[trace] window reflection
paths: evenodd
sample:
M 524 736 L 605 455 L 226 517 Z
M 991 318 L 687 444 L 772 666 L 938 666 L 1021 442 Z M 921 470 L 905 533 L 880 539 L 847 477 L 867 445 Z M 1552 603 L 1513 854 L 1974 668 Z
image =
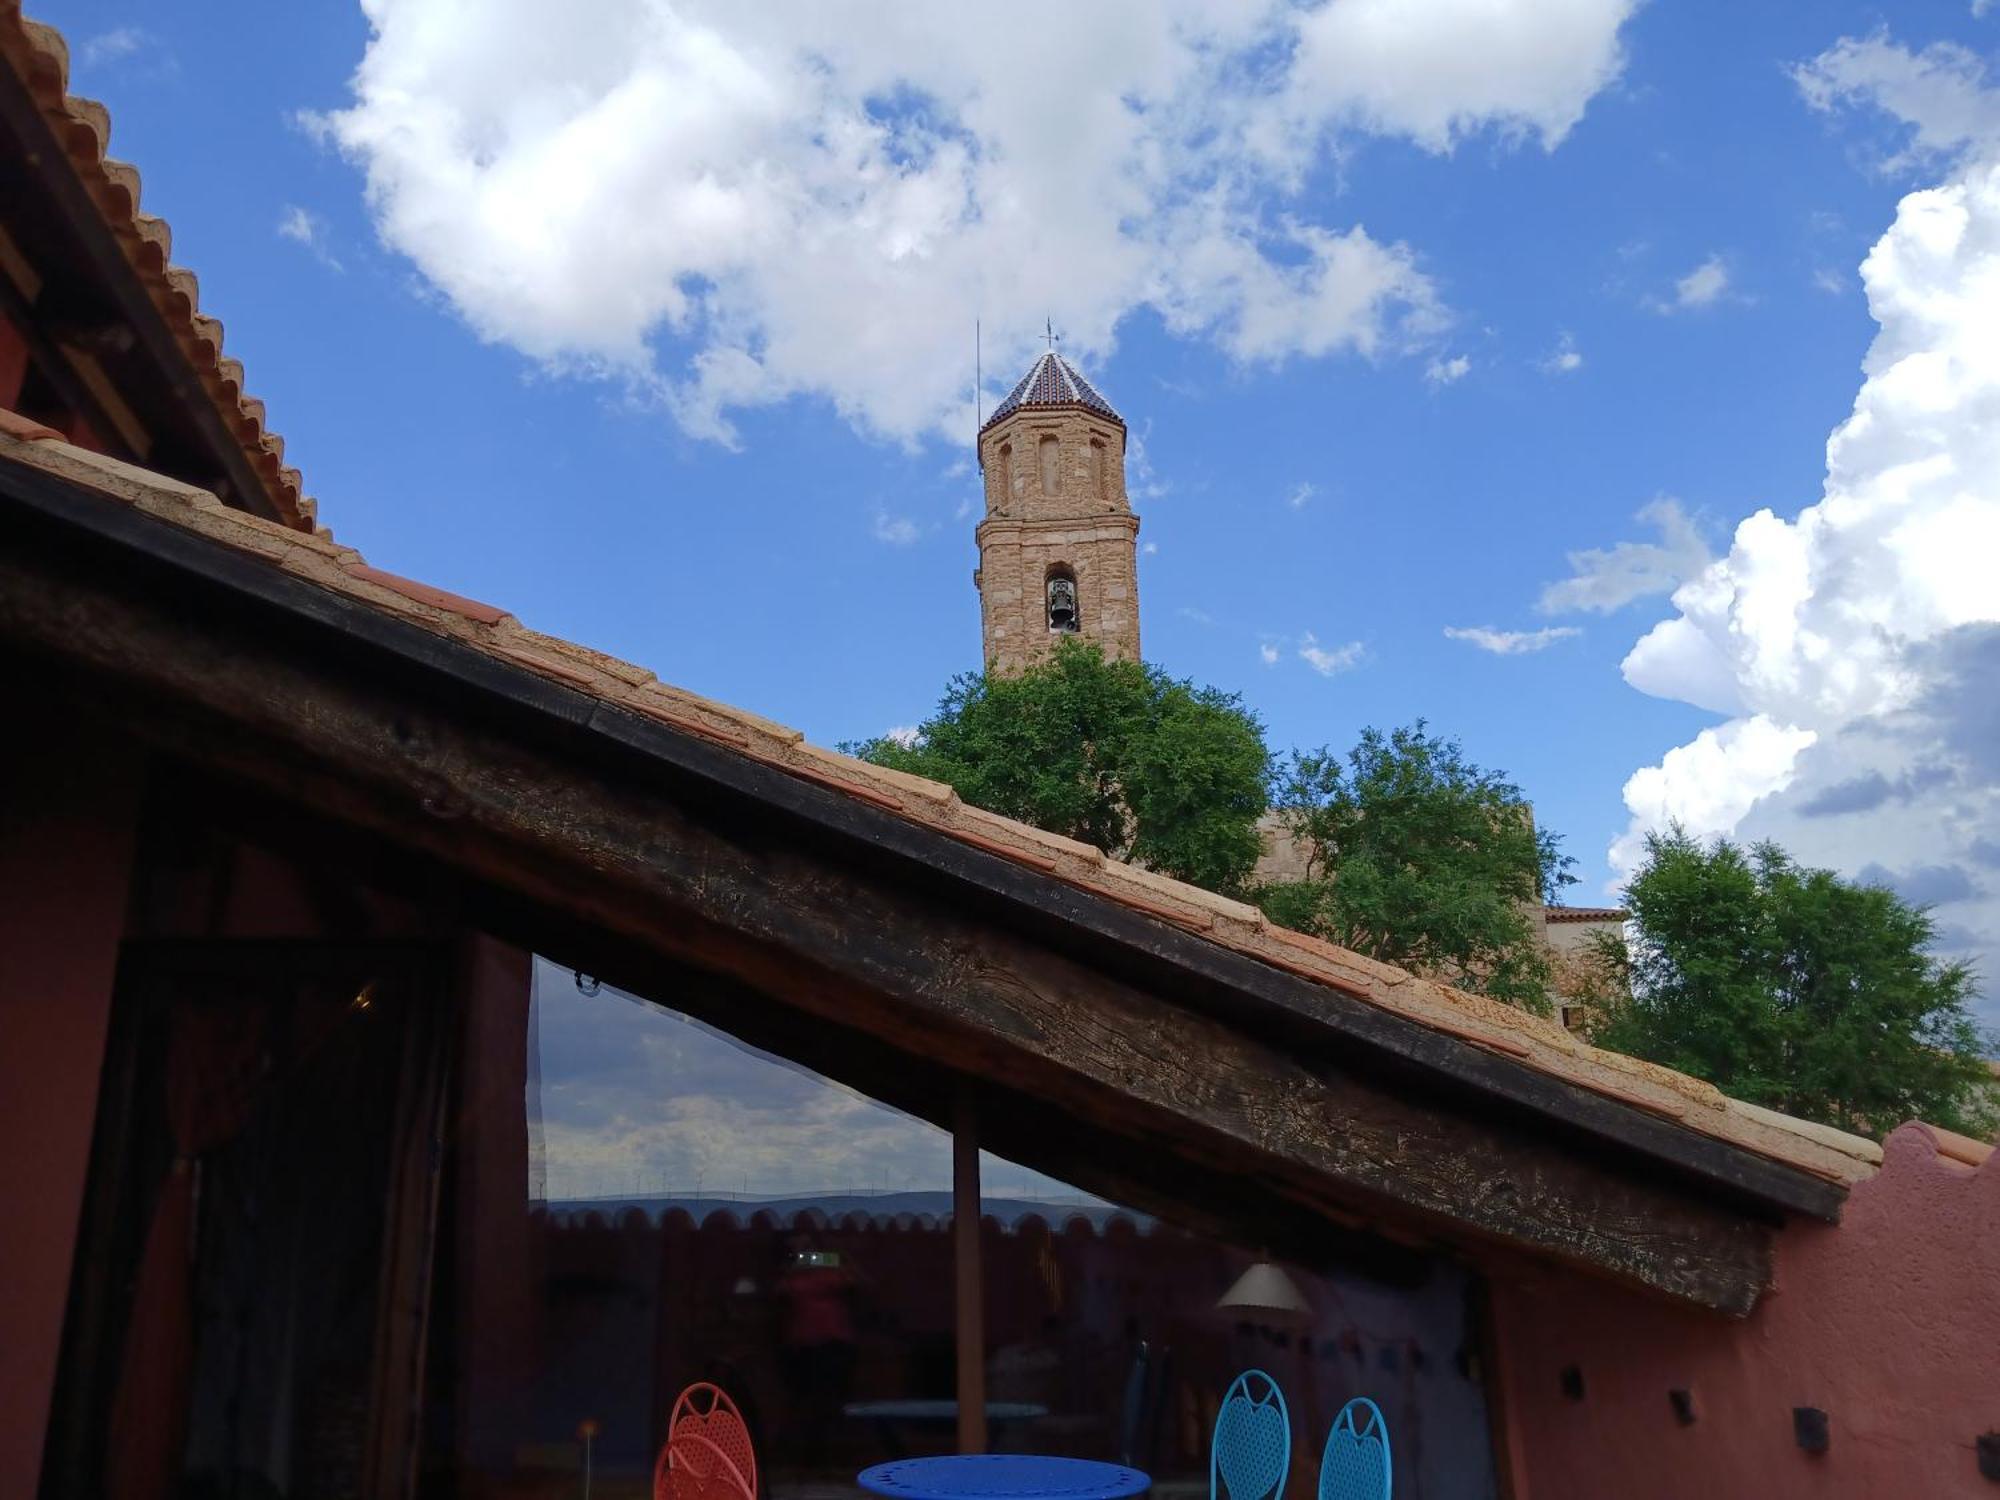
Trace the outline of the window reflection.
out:
M 645 1494 L 676 1391 L 711 1380 L 734 1398 L 752 1435 L 763 1493 L 794 1498 L 847 1493 L 862 1466 L 956 1447 L 950 1139 L 945 1132 L 674 1012 L 613 991 L 584 995 L 567 971 L 538 964 L 526 1115 L 536 1121 L 515 1205 L 526 1237 L 515 1251 L 492 1211 L 460 1222 L 467 1245 L 439 1302 L 455 1306 L 460 1348 L 486 1340 L 483 1367 L 458 1366 L 480 1392 L 431 1459 L 467 1493 L 574 1494 L 585 1424 L 591 1424 L 594 1494 Z M 1203 1487 L 1216 1404 L 1237 1369 L 1256 1364 L 1277 1375 L 1293 1405 L 1298 1453 L 1315 1453 L 1335 1410 L 1352 1394 L 1371 1394 L 1408 1427 L 1453 1423 L 1476 1438 L 1444 1463 L 1475 1492 L 1486 1462 L 1478 1387 L 1466 1378 L 1464 1281 L 1441 1271 L 1414 1292 L 1284 1268 L 1309 1306 L 1293 1323 L 1216 1305 L 1257 1256 L 1092 1198 L 1042 1174 L 988 1155 L 981 1160 L 986 1395 L 991 1448 L 1121 1460 L 1148 1470 L 1162 1491 Z M 1313 1464 L 1298 1463 L 1290 1492 L 1311 1496 Z

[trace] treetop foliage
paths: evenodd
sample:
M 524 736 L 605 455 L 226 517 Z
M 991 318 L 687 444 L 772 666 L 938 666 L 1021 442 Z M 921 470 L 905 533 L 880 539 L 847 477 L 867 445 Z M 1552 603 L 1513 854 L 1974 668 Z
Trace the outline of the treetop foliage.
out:
M 1305 879 L 1266 886 L 1259 898 L 1272 919 L 1383 960 L 1534 1009 L 1546 1010 L 1550 965 L 1538 928 L 1536 904 L 1572 881 L 1554 835 L 1537 831 L 1527 799 L 1512 781 L 1467 761 L 1457 741 L 1432 734 L 1421 720 L 1386 734 L 1370 727 L 1344 758 L 1326 749 L 1295 755 L 1280 778 L 1276 802 L 1281 818 L 1309 855 Z
M 1971 1017 L 1975 980 L 1970 966 L 1930 955 L 1936 929 L 1928 913 L 1883 888 L 1855 883 L 1826 870 L 1802 868 L 1774 844 L 1703 843 L 1676 827 L 1647 839 L 1645 862 L 1625 892 L 1636 938 L 1623 958 L 1630 1000 L 1614 1005 L 1599 1042 L 1708 1080 L 1735 1097 L 1849 1130 L 1878 1136 L 1910 1117 L 1981 1135 L 1994 1129 L 1996 1100 L 1985 1061 L 1995 1045 Z
M 966 674 L 952 680 L 936 713 L 907 745 L 883 737 L 845 748 L 873 762 L 946 782 L 975 806 L 1095 845 L 1112 856 L 1225 894 L 1242 893 L 1261 849 L 1255 823 L 1268 807 L 1271 761 L 1259 722 L 1237 696 L 1176 679 L 1150 664 L 1106 659 L 1097 646 L 1074 638 L 1063 641 L 1048 660 L 1016 676 Z

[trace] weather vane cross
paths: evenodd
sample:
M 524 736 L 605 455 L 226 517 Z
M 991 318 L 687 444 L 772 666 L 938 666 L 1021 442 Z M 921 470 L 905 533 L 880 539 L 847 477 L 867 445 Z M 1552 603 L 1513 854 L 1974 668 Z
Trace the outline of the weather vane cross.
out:
M 1059 340 L 1059 336 L 1053 334 L 1052 319 L 1045 319 L 1045 342 L 1052 353 L 1055 345 Z

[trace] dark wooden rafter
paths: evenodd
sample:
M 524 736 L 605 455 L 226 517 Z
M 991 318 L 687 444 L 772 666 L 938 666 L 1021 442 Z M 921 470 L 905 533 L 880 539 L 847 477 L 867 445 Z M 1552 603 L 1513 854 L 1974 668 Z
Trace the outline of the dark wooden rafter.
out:
M 1364 1217 L 1418 1235 L 1550 1255 L 1708 1306 L 1746 1312 L 1768 1277 L 1770 1224 L 1784 1211 L 1836 1214 L 1838 1187 L 1384 1013 L 859 802 L 632 715 L 32 471 L 0 464 L 0 486 L 17 500 L 0 513 L 0 630 L 175 707 L 150 716 L 163 736 L 192 711 L 210 717 L 181 736 L 178 748 L 502 886 L 530 906 L 583 915 L 592 929 L 707 970 L 956 1075 L 1016 1092 L 1122 1142 L 1156 1145 L 1153 1188 L 1169 1191 L 1176 1163 L 1243 1179 L 1330 1219 Z

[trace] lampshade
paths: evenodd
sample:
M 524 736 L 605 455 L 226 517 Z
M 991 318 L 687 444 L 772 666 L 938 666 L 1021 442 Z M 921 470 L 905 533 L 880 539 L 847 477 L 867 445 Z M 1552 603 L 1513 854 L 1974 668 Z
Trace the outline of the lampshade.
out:
M 1281 1267 L 1268 1260 L 1260 1260 L 1249 1266 L 1216 1303 L 1216 1309 L 1244 1321 L 1253 1321 L 1275 1326 L 1299 1326 L 1311 1321 L 1312 1309 L 1300 1289 Z

